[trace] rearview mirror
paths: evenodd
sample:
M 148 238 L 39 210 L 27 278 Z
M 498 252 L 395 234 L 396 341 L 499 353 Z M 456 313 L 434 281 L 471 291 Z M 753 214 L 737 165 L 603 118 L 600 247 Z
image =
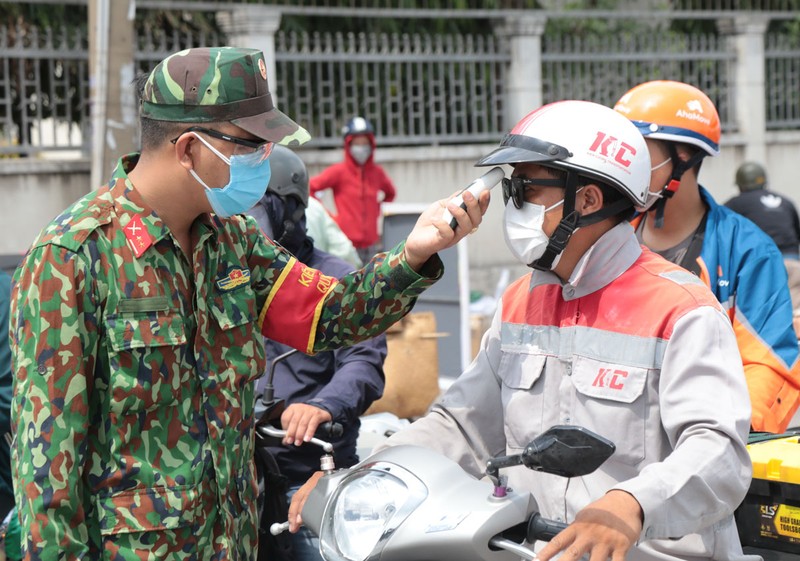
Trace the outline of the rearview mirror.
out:
M 552 427 L 529 443 L 521 454 L 522 462 L 528 469 L 569 477 L 574 477 L 588 474 L 593 472 L 609 458 L 615 452 L 615 445 L 610 441 L 582 427 L 565 425 Z

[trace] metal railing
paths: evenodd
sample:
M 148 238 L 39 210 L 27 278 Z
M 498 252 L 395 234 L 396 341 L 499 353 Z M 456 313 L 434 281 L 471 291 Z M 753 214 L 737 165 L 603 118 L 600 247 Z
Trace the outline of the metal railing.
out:
M 340 127 L 349 116 L 362 114 L 374 122 L 382 145 L 469 143 L 497 140 L 507 128 L 503 118 L 506 103 L 509 48 L 502 36 L 473 35 L 297 33 L 280 31 L 276 36 L 276 90 L 280 108 L 311 130 L 316 146 L 340 145 Z M 718 107 L 724 130 L 733 131 L 736 122 L 732 68 L 736 55 L 724 36 L 711 34 L 685 34 L 643 27 L 639 31 L 583 37 L 563 32 L 546 32 L 542 42 L 542 88 L 545 103 L 561 99 L 587 99 L 611 106 L 631 85 L 651 79 L 667 78 L 691 83 L 706 91 Z M 0 28 L 0 155 L 33 155 L 47 151 L 75 150 L 88 154 L 90 136 L 88 61 L 88 38 L 85 30 Z M 768 129 L 800 129 L 800 42 L 786 35 L 766 35 L 766 120 Z M 135 58 L 138 70 L 147 71 L 168 54 L 187 47 L 225 44 L 225 37 L 217 34 L 165 34 L 161 30 L 145 29 L 139 34 Z M 739 2 L 718 0 L 720 6 L 787 10 L 800 0 Z M 379 0 L 369 5 L 399 9 L 406 4 L 400 0 Z M 513 9 L 517 1 L 476 4 L 494 9 Z M 326 0 L 300 0 L 294 5 L 327 7 Z M 690 9 L 701 4 L 692 0 L 675 1 L 675 8 Z M 361 6 L 360 0 L 348 0 L 336 6 Z M 186 2 L 200 9 L 210 2 Z M 241 1 L 212 2 L 216 5 L 233 5 Z M 471 0 L 458 3 L 472 7 Z M 162 8 L 176 3 L 164 1 Z
M 503 130 L 502 104 L 505 69 L 510 59 L 507 47 L 493 36 L 452 36 L 365 34 L 317 34 L 279 33 L 276 38 L 277 90 L 281 96 L 281 108 L 308 127 L 320 146 L 341 144 L 340 128 L 349 117 L 362 114 L 372 121 L 383 145 L 432 144 L 455 142 L 477 142 L 497 139 Z
M 137 37 L 137 47 L 134 55 L 136 62 L 137 71 L 148 73 L 163 59 L 171 54 L 190 47 L 205 47 L 223 45 L 226 41 L 222 34 L 209 32 L 201 32 L 193 33 L 183 32 L 166 33 L 162 30 L 146 28 Z
M 735 53 L 728 47 L 724 37 L 706 34 L 689 35 L 662 31 L 657 33 L 607 35 L 584 38 L 566 34 L 553 37 L 545 37 L 543 41 L 543 95 L 545 102 L 567 99 L 583 99 L 611 106 L 633 85 L 646 81 L 658 79 L 678 80 L 692 84 L 707 93 L 718 109 L 723 130 L 733 130 L 735 119 L 731 86 L 731 66 L 735 61 Z
M 43 29 L 0 28 L 0 154 L 27 154 L 41 151 L 88 150 L 89 105 L 88 84 L 88 40 L 83 30 Z
M 771 34 L 767 34 L 765 40 L 766 121 L 767 129 L 800 129 L 800 38 Z

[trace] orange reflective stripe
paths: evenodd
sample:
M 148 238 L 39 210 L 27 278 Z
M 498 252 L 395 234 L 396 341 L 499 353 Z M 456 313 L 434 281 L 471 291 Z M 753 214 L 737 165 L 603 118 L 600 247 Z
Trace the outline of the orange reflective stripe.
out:
M 720 305 L 711 293 L 689 272 L 666 261 L 649 251 L 644 251 L 633 266 L 626 271 L 615 281 L 603 289 L 570 302 L 563 300 L 560 285 L 552 284 L 535 286 L 532 294 L 528 294 L 531 276 L 527 275 L 510 286 L 503 299 L 502 320 L 507 323 L 561 327 L 569 325 L 589 326 L 593 328 L 641 337 L 657 337 L 669 340 L 675 322 L 686 312 L 699 306 L 706 305 L 720 309 Z M 656 322 L 647 312 L 650 308 L 661 311 Z M 670 310 L 670 314 L 662 314 L 663 310 Z

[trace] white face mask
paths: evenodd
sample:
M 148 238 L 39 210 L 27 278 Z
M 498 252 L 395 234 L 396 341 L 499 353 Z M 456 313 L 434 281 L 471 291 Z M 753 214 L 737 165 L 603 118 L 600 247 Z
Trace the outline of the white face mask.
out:
M 648 197 L 647 202 L 649 207 L 651 202 L 655 199 L 659 199 L 663 198 L 663 190 L 666 186 L 666 185 L 657 191 L 652 191 L 648 190 Z M 651 173 L 659 169 L 665 165 L 672 162 L 672 158 L 668 157 L 664 161 L 652 167 L 651 168 Z
M 549 237 L 543 230 L 543 225 L 545 214 L 563 204 L 564 199 L 546 208 L 542 205 L 524 202 L 521 209 L 517 208 L 510 198 L 506 205 L 504 215 L 504 232 L 506 243 L 513 255 L 525 265 L 528 265 L 542 257 L 549 241 Z M 551 268 L 556 266 L 560 258 L 560 253 L 554 261 Z
M 360 165 L 364 165 L 369 158 L 372 152 L 372 146 L 364 144 L 358 145 L 351 145 L 349 149 L 351 155 L 356 162 Z

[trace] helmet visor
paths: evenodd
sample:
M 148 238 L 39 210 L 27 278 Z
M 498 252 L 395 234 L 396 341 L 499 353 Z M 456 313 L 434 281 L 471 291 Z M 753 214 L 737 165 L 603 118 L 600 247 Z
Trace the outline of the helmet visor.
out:
M 502 141 L 499 147 L 476 163 L 476 167 L 503 164 L 507 164 L 548 162 L 564 160 L 572 156 L 571 152 L 562 146 L 536 138 L 523 135 L 507 134 Z

